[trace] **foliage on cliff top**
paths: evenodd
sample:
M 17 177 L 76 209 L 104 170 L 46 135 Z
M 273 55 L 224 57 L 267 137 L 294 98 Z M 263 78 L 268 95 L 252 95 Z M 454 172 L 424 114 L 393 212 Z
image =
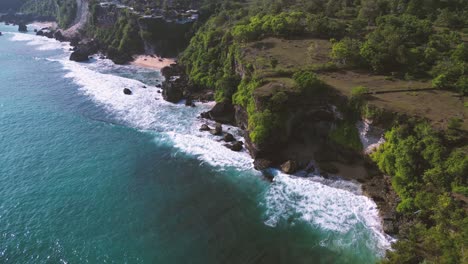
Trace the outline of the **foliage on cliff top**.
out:
M 425 261 L 431 263 L 463 263 L 467 258 L 466 252 L 468 237 L 468 219 L 460 201 L 455 200 L 453 194 L 467 189 L 468 162 L 467 149 L 459 146 L 463 136 L 459 131 L 451 130 L 447 131 L 443 134 L 434 131 L 427 122 L 411 124 L 399 125 L 385 134 L 386 141 L 372 157 L 382 171 L 392 176 L 392 186 L 401 199 L 397 209 L 408 217 L 413 218 L 414 224 L 406 229 L 401 230 L 399 240 L 394 247 L 398 250 L 388 253 L 389 259 L 383 263 L 419 263 Z

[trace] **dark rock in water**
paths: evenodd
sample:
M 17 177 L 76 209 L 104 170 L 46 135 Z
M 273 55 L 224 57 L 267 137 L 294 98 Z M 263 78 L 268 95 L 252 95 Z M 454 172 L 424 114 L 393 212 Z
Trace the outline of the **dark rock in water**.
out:
M 226 142 L 230 142 L 235 141 L 235 139 L 233 135 L 229 133 L 226 133 L 223 138 L 224 141 Z
M 199 130 L 202 131 L 210 131 L 211 129 L 207 124 L 203 124 L 200 128 Z
M 2 36 L 2 32 L 0 32 L 0 36 Z
M 188 97 L 185 102 L 185 105 L 188 106 L 195 107 L 195 105 L 191 97 Z
M 99 59 L 103 60 L 107 58 L 105 56 L 101 56 L 100 55 Z
M 126 88 L 125 87 L 123 91 L 124 93 L 124 94 L 128 95 L 132 95 L 132 91 L 130 89 Z
M 36 35 L 39 36 L 44 36 L 44 32 L 41 30 L 40 30 L 36 32 Z
M 63 36 L 61 31 L 59 30 L 60 31 L 56 31 L 54 34 L 54 38 L 59 41 L 61 42 L 65 41 L 65 37 Z
M 154 87 L 161 88 L 162 88 L 162 85 L 160 84 L 156 84 L 156 86 Z
M 161 93 L 161 90 L 158 90 L 157 93 Z
M 235 114 L 234 106 L 230 102 L 224 101 L 226 102 L 217 103 L 210 111 L 202 113 L 201 116 L 204 118 L 210 119 L 221 123 L 230 124 L 234 124 L 235 122 L 235 118 L 234 114 Z
M 147 88 L 147 86 L 143 85 L 142 88 Z
M 80 50 L 75 50 L 70 56 L 70 60 L 78 62 L 82 62 L 90 60 L 88 55 L 89 55 L 86 51 Z
M 274 176 L 270 171 L 266 170 L 263 170 L 261 171 L 264 178 L 271 182 L 274 180 Z
M 261 171 L 272 167 L 273 163 L 272 161 L 265 159 L 255 159 L 254 162 L 254 168 Z
M 281 165 L 281 169 L 284 173 L 288 174 L 292 174 L 296 172 L 297 170 L 297 163 L 294 161 L 290 160 L 288 161 L 287 161 Z
M 34 32 L 37 33 L 39 31 L 36 29 L 34 29 Z
M 27 32 L 28 30 L 27 31 L 27 26 L 23 23 L 21 23 L 17 26 L 19 26 L 18 29 L 19 32 Z
M 237 152 L 242 150 L 243 148 L 243 142 L 239 141 L 234 142 L 236 143 L 230 144 L 225 144 L 224 146 L 232 150 L 232 151 L 236 151 Z
M 177 103 L 183 99 L 183 84 L 182 82 L 178 82 L 178 80 L 174 80 L 174 81 L 165 82 L 163 86 L 163 91 L 162 93 L 165 100 L 173 103 Z
M 70 59 L 71 60 L 79 62 L 89 61 L 89 56 L 97 52 L 98 50 L 98 46 L 96 42 L 92 41 L 89 42 L 80 44 L 81 45 L 77 46 L 75 51 L 71 54 Z
M 221 135 L 222 133 L 222 125 L 218 123 L 217 123 L 214 129 L 211 129 L 210 132 L 212 135 Z

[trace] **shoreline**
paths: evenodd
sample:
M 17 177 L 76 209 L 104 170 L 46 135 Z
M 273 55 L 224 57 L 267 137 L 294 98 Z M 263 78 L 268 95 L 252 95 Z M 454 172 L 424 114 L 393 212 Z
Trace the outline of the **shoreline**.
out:
M 58 26 L 57 22 L 52 21 L 46 22 L 42 22 L 36 21 L 29 24 L 27 25 L 34 27 L 38 29 L 46 28 L 57 29 L 58 27 Z
M 172 58 L 164 58 L 154 55 L 137 55 L 132 57 L 135 59 L 129 64 L 136 66 L 149 69 L 160 70 L 165 67 L 169 66 L 176 63 L 176 60 Z
M 362 189 L 362 195 L 369 198 L 377 205 L 379 214 L 380 222 L 383 234 L 393 237 L 391 233 L 386 231 L 384 227 L 389 218 L 393 218 L 393 216 L 389 217 L 387 215 L 386 208 L 391 205 L 385 203 L 381 201 L 380 195 L 375 195 L 375 193 L 381 194 L 382 192 L 373 186 L 379 186 L 387 179 L 374 179 L 376 180 L 367 179 L 364 183 L 353 177 L 347 177 L 344 175 L 340 175 L 344 180 L 352 182 L 355 180 L 361 185 Z M 155 55 L 133 55 L 133 61 L 128 64 L 135 66 L 143 68 L 152 69 L 158 71 L 165 67 L 176 63 L 175 59 L 159 57 Z M 34 25 L 52 25 L 54 23 L 46 22 L 37 24 Z M 251 155 L 249 155 L 252 159 L 252 163 L 254 160 Z M 294 173 L 287 175 L 295 176 Z M 369 185 L 375 188 L 368 187 Z

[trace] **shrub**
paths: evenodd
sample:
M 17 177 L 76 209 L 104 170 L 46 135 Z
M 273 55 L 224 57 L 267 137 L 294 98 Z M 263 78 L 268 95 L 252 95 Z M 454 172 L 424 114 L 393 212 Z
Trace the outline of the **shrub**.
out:
M 309 94 L 309 92 L 319 92 L 323 90 L 326 86 L 317 76 L 316 74 L 310 71 L 306 71 L 302 70 L 304 71 L 299 71 L 294 74 L 293 76 L 294 82 L 295 80 L 296 85 L 302 93 Z
M 369 89 L 367 87 L 363 86 L 357 86 L 353 88 L 352 87 L 351 93 L 351 97 L 354 98 L 363 98 L 369 91 Z

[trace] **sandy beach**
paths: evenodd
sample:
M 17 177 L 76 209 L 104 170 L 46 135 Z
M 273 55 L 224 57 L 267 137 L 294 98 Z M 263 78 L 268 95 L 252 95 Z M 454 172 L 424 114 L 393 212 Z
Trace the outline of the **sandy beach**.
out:
M 134 61 L 131 62 L 131 64 L 136 66 L 153 69 L 158 70 L 170 65 L 171 64 L 175 63 L 175 59 L 167 58 L 163 58 L 152 55 L 139 55 L 134 57 Z
M 56 29 L 58 26 L 56 22 L 34 22 L 29 25 L 37 29 L 48 28 Z

